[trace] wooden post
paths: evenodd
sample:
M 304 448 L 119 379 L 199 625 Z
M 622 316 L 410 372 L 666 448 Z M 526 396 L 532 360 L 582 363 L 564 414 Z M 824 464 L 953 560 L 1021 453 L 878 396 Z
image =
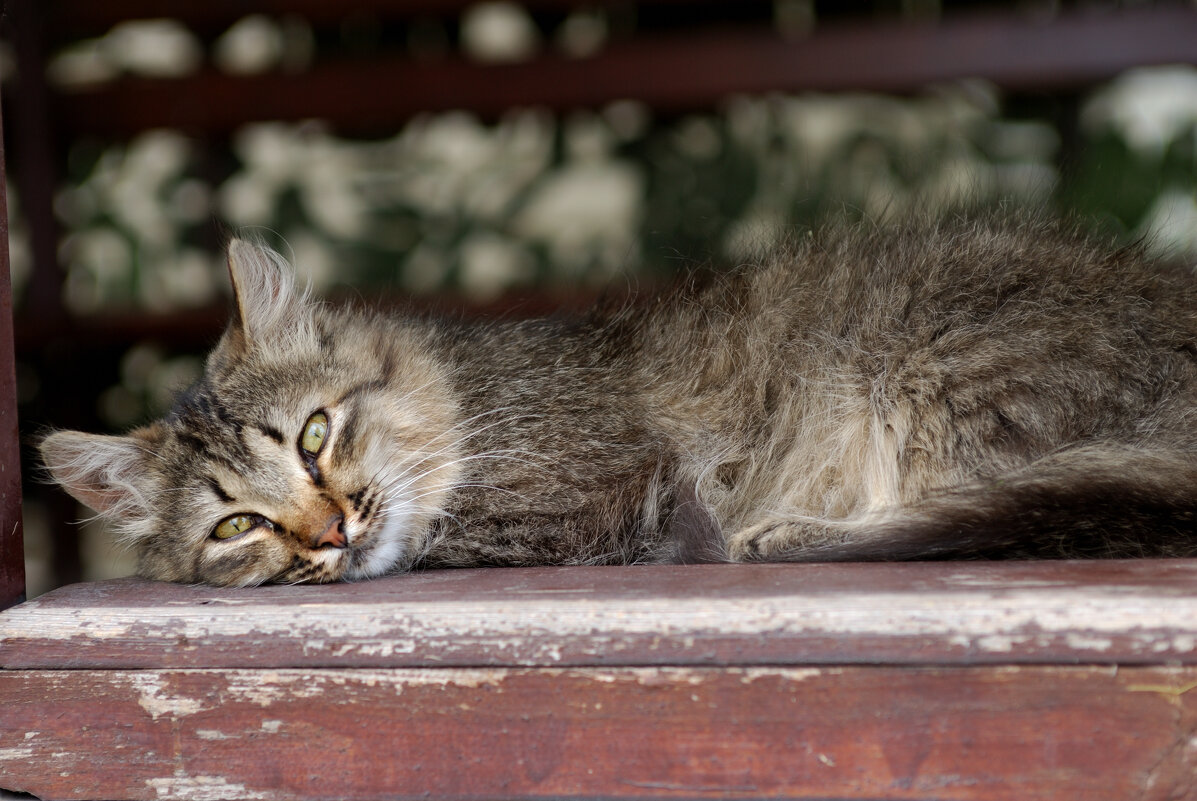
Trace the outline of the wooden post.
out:
M 0 133 L 0 609 L 22 601 L 25 590 L 21 521 L 21 484 L 19 436 L 18 432 L 11 282 L 9 268 L 8 223 L 3 156 L 3 139 Z

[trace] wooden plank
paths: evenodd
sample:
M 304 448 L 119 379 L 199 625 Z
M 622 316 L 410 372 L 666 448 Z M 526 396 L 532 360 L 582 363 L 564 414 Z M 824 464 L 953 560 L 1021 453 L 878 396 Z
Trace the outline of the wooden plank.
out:
M 0 671 L 0 784 L 45 798 L 173 799 L 590 798 L 1052 799 L 1180 799 L 1197 797 L 1197 692 L 1197 668 L 839 668 L 769 669 L 615 669 L 308 671 Z
M 3 137 L 0 133 L 0 610 L 18 602 L 24 598 L 25 583 L 21 521 L 21 501 L 20 438 L 18 426 L 13 329 L 13 310 L 8 242 L 8 219 L 4 160 Z
M 983 77 L 1006 89 L 1058 89 L 1089 85 L 1139 65 L 1197 62 L 1197 9 L 1167 5 L 1062 15 L 1047 23 L 1013 15 L 965 16 L 930 24 L 829 25 L 807 39 L 788 41 L 765 29 L 702 32 L 615 44 L 587 60 L 549 54 L 518 64 L 481 65 L 463 60 L 416 63 L 396 57 L 317 65 L 304 73 L 231 76 L 211 71 L 175 80 L 128 79 L 59 96 L 55 116 L 73 133 L 123 138 L 149 128 L 172 127 L 198 134 L 223 135 L 250 121 L 324 119 L 344 134 L 389 134 L 415 113 L 465 108 L 489 118 L 515 107 L 543 107 L 559 111 L 636 98 L 664 114 L 710 108 L 729 95 L 743 93 L 863 90 L 910 93 L 933 83 Z
M 1197 664 L 1197 559 L 1123 562 L 720 565 L 464 570 L 397 576 L 354 584 L 223 589 L 120 580 L 65 587 L 0 614 L 0 665 L 4 668 L 155 668 L 654 665 L 971 664 L 1046 663 Z
M 34 351 L 54 343 L 70 342 L 71 348 L 81 353 L 139 342 L 149 339 L 174 347 L 207 350 L 218 338 L 229 320 L 230 308 L 226 299 L 202 307 L 161 312 L 108 311 L 75 316 L 64 319 L 45 318 L 25 312 L 17 314 L 14 324 L 18 352 Z M 513 290 L 493 299 L 483 300 L 448 291 L 417 297 L 395 294 L 371 297 L 371 306 L 383 310 L 392 309 L 401 314 L 450 316 L 456 319 L 524 319 L 564 313 L 582 313 L 591 308 L 601 295 L 597 290 L 568 287 L 546 287 L 537 289 Z M 360 290 L 329 298 L 333 303 L 361 301 Z M 645 278 L 637 285 L 648 294 L 653 289 L 652 278 Z M 610 288 L 603 297 L 620 297 L 620 288 Z

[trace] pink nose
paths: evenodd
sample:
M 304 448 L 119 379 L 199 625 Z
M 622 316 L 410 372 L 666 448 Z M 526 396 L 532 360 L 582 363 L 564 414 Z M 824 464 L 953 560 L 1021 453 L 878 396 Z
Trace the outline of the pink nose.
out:
M 311 548 L 331 547 L 340 549 L 348 546 L 348 539 L 342 527 L 345 518 L 340 514 L 335 514 L 326 522 L 323 532 L 313 540 Z

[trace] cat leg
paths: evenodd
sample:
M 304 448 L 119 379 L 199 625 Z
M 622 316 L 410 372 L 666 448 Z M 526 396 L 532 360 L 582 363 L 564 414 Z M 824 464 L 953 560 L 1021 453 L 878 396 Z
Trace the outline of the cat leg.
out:
M 858 557 L 851 556 L 854 545 L 864 545 L 866 541 L 873 542 L 867 524 L 853 520 L 826 520 L 802 517 L 768 516 L 735 532 L 727 540 L 727 554 L 732 561 L 743 562 L 770 561 L 823 561 L 825 554 L 843 554 L 837 560 L 851 560 Z

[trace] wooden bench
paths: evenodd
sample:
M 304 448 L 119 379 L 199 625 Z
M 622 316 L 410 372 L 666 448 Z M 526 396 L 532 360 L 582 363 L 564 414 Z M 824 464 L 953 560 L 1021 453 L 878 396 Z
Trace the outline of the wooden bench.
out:
M 131 579 L 68 586 L 22 604 L 20 489 L 7 250 L 0 250 L 0 607 L 0 679 L 0 790 L 77 799 L 510 798 L 1197 799 L 1197 561 L 1072 563 L 703 566 L 445 571 L 345 585 L 234 590 L 166 585 Z M 510 104 L 591 105 L 637 90 L 663 108 L 701 107 L 727 91 L 816 88 L 914 89 L 927 81 L 981 73 L 1006 86 L 1081 86 L 1138 63 L 1197 60 L 1197 12 L 1178 6 L 1063 18 L 1048 26 L 995 18 L 921 26 L 832 30 L 796 46 L 748 35 L 623 47 L 592 60 L 500 66 L 442 64 L 447 95 L 391 94 L 366 127 L 389 124 L 420 108 L 470 104 L 492 113 Z M 305 95 L 299 78 L 272 75 L 248 82 L 207 74 L 177 82 L 133 81 L 55 101 L 59 121 L 120 137 L 151 124 L 178 124 L 218 132 L 247 117 L 326 114 L 349 126 L 361 109 L 309 106 L 313 96 L 338 101 L 335 91 Z M 50 10 L 77 28 L 99 27 L 114 10 L 160 8 L 158 0 L 102 4 L 61 1 Z M 224 93 L 248 85 L 231 103 L 150 104 L 145 98 Z M 218 21 L 241 9 L 221 0 L 190 13 Z M 36 151 L 37 120 L 21 119 L 26 154 Z M 42 274 L 38 295 L 53 298 L 54 276 Z M 24 93 L 19 109 L 37 111 L 37 91 Z M 391 63 L 383 71 L 399 80 L 410 66 Z M 324 14 L 327 4 L 278 3 Z M 34 248 L 54 245 L 43 229 Z M 569 82 L 586 89 L 553 95 Z
M 46 798 L 245 799 L 326 798 L 609 798 L 1104 799 L 1197 798 L 1197 561 L 1105 563 L 699 566 L 446 571 L 346 585 L 223 590 L 120 580 L 64 588 L 0 614 L 0 785 Z

